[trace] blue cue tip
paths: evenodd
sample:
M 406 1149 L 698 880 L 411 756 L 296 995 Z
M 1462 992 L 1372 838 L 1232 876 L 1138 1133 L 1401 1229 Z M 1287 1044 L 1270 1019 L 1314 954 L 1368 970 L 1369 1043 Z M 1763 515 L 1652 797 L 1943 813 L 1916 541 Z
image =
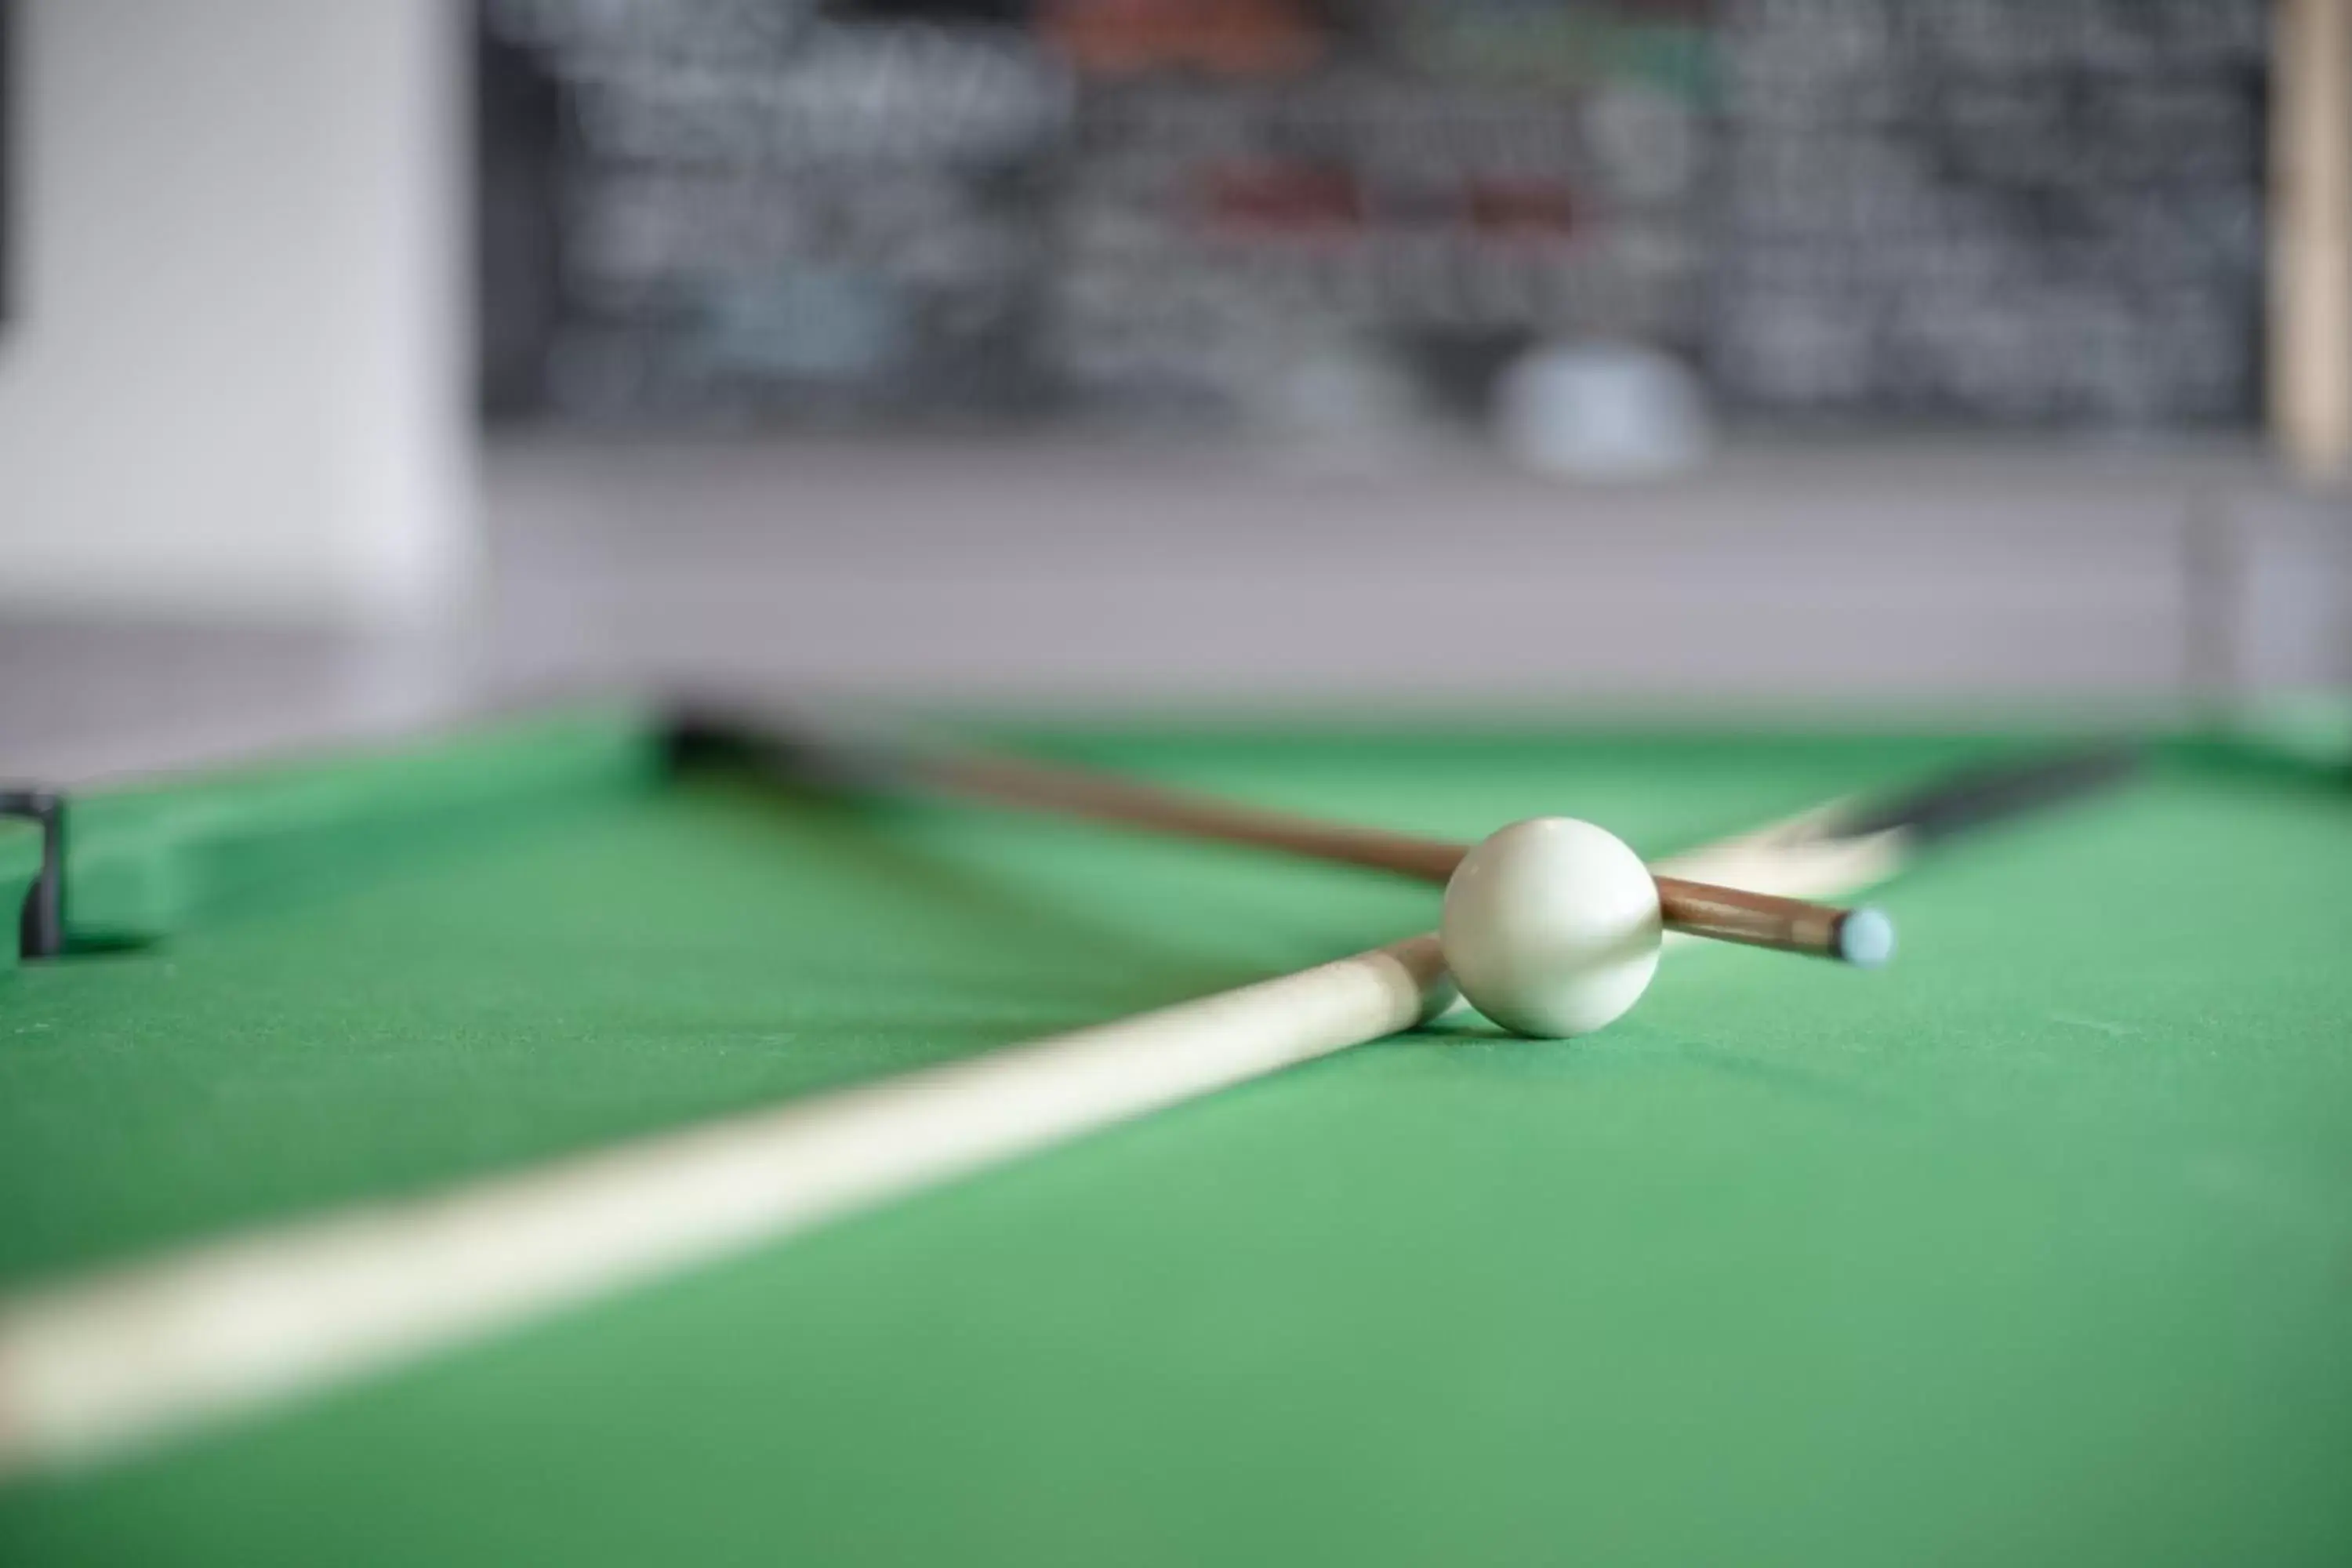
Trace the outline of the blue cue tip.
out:
M 1880 968 L 1891 960 L 1897 947 L 1894 922 L 1883 910 L 1868 906 L 1853 909 L 1839 922 L 1837 930 L 1837 955 L 1846 963 L 1861 968 Z

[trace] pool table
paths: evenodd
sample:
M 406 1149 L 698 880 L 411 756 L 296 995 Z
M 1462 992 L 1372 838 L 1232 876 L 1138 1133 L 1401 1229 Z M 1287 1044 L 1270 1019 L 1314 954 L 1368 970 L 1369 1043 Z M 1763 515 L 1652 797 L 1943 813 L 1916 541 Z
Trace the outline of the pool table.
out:
M 1456 1022 L 1359 1048 L 147 1454 L 0 1488 L 0 1563 L 2344 1563 L 2352 1542 L 2352 782 L 2321 741 L 2176 735 L 2127 785 L 1955 845 L 1885 889 L 1905 950 L 1882 973 L 1706 943 L 1675 949 L 1636 1011 L 1596 1037 L 1538 1043 Z M 16 1290 L 246 1226 L 412 1194 L 1217 990 L 1430 928 L 1434 892 L 1369 873 L 953 805 L 824 800 L 670 765 L 654 711 L 603 703 L 500 719 L 415 742 L 72 792 L 62 813 L 64 952 L 0 975 L 0 1290 Z M 1595 817 L 1654 854 L 2035 743 L 2032 734 L 1160 718 L 992 721 L 995 740 L 1274 805 L 1465 837 L 1541 811 Z M 24 899 L 45 864 L 39 823 L 0 826 L 0 894 Z

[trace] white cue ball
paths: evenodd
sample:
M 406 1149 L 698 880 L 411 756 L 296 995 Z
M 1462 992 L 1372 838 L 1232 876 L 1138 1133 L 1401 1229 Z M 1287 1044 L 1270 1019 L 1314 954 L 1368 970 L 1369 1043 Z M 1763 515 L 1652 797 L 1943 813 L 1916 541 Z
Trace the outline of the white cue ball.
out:
M 1663 933 L 1656 881 L 1637 854 L 1620 838 L 1593 824 L 1567 817 L 1538 817 L 1507 826 L 1470 849 L 1446 886 L 1441 936 L 1446 961 L 1464 996 L 1488 1018 L 1517 1033 L 1541 1037 L 1575 1036 L 1599 1030 L 1626 1012 L 1647 988 L 1658 963 Z

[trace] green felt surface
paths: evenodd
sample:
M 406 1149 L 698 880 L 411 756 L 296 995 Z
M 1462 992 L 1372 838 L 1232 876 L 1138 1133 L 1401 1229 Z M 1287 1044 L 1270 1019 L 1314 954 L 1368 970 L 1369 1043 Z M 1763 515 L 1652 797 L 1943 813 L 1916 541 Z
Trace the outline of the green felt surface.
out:
M 1887 889 L 1905 954 L 1878 976 L 1732 948 L 1678 949 L 1633 1016 L 1580 1044 L 1431 1033 L 1365 1047 L 130 1465 L 0 1494 L 0 1562 L 976 1562 L 2339 1563 L 2352 1555 L 2352 792 L 2326 774 L 2181 749 L 2127 791 L 1969 843 Z M 976 812 L 795 805 L 724 781 L 660 788 L 620 723 L 312 772 L 269 879 L 173 872 L 145 910 L 168 942 L 23 970 L 0 994 L 0 1278 L 17 1283 L 334 1200 L 408 1191 L 1235 984 L 1431 925 L 1434 894 L 1359 874 Z M 1045 736 L 1064 753 L 1327 814 L 1465 835 L 1543 809 L 1596 816 L 1655 853 L 1985 752 L 1983 740 L 1827 736 L 1133 732 Z M 161 789 L 77 819 L 91 866 L 220 865 L 206 822 L 267 843 L 270 816 L 227 785 L 206 815 Z M 456 809 L 386 826 L 380 770 L 415 765 Z
M 345 882 L 451 838 L 536 820 L 579 804 L 642 792 L 656 778 L 660 759 L 654 737 L 637 714 L 617 707 L 558 711 L 421 742 L 329 758 L 273 760 L 245 768 L 74 795 L 68 808 L 68 921 L 72 939 L 92 947 L 155 942 L 209 915 L 234 910 L 247 894 L 281 900 L 290 889 Z

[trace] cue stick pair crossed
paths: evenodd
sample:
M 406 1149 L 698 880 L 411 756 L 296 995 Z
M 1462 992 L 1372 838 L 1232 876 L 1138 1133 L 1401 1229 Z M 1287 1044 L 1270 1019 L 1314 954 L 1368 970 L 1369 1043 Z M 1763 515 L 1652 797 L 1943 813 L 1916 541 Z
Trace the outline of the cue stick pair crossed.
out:
M 853 1089 L 576 1155 L 415 1200 L 364 1205 L 279 1224 L 0 1299 L 0 1479 L 107 1460 L 213 1422 L 235 1418 L 674 1273 L 1220 1089 L 1411 1028 L 1442 1012 L 1454 995 L 1433 933 L 1211 996 Z M 2102 781 L 2117 769 L 2096 758 L 1960 782 L 1874 807 L 1835 804 L 1659 865 L 1664 875 L 1725 879 L 1782 897 L 1829 896 L 1885 879 L 1917 843 Z

